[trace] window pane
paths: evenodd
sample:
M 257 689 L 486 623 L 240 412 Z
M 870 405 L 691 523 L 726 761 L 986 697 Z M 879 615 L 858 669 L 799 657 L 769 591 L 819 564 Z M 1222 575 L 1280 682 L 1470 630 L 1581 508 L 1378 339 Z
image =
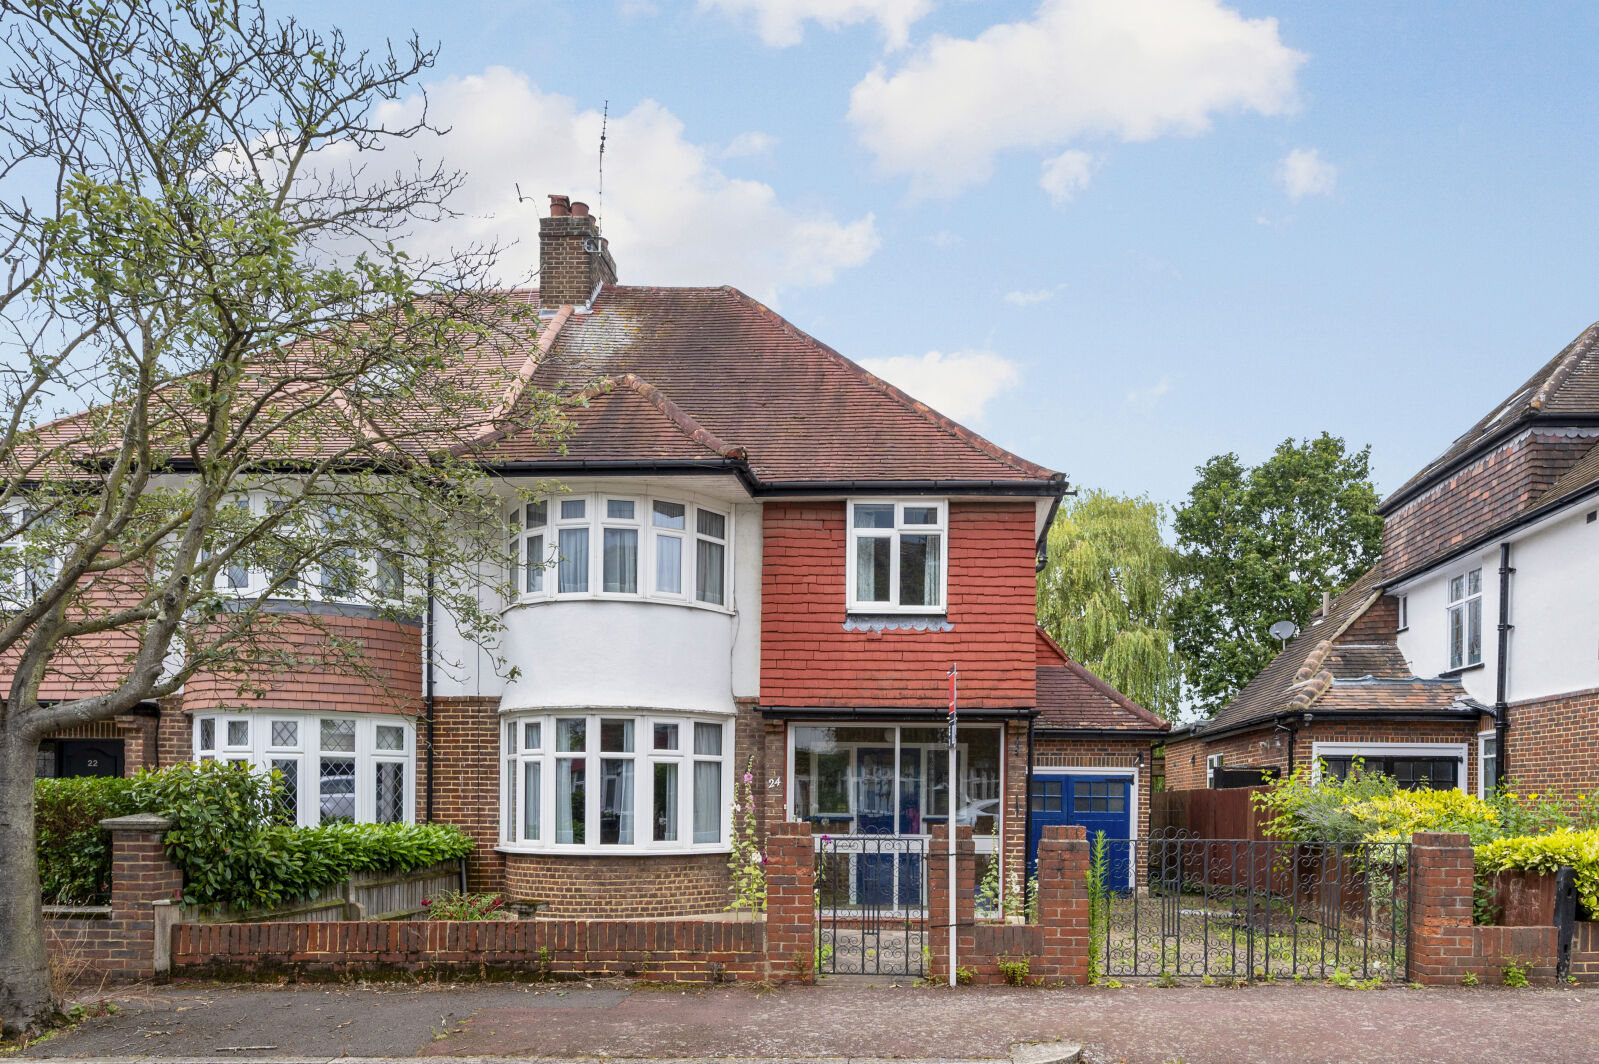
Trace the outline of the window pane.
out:
M 938 521 L 938 508 L 934 506 L 905 506 L 903 510 L 903 523 L 909 525 L 936 525 Z
M 586 499 L 562 499 L 560 505 L 560 519 L 565 520 L 583 519 L 586 515 Z
M 697 510 L 697 529 L 699 534 L 719 539 L 725 539 L 726 518 L 719 513 L 701 508 Z
M 678 835 L 678 764 L 669 762 L 654 764 L 653 827 L 653 840 L 660 842 L 677 841 Z
M 934 534 L 906 534 L 900 536 L 900 605 L 935 606 L 939 604 L 941 552 L 941 536 Z
M 1449 596 L 1451 601 L 1457 601 L 1464 597 L 1463 592 L 1463 577 L 1455 577 L 1450 580 L 1449 585 Z
M 523 764 L 524 777 L 523 794 L 523 838 L 535 842 L 540 839 L 541 791 L 541 762 L 530 761 Z
M 556 758 L 557 821 L 555 841 L 559 844 L 580 844 L 586 841 L 585 824 L 585 786 L 586 764 L 585 758 Z
M 396 823 L 404 821 L 404 764 L 396 762 L 380 761 L 375 764 L 375 791 L 376 799 L 375 820 L 380 823 Z
M 720 725 L 704 723 L 696 723 L 694 727 L 695 737 L 695 754 L 705 756 L 719 756 L 722 752 L 722 729 Z
M 603 533 L 603 559 L 604 575 L 603 590 L 608 593 L 637 594 L 638 552 L 638 531 L 634 529 L 618 529 L 606 528 Z
M 271 746 L 281 748 L 290 748 L 298 746 L 298 723 L 294 721 L 272 721 L 271 726 Z
M 518 750 L 518 729 L 516 724 L 510 724 L 506 727 L 505 750 L 506 754 L 515 754 Z
M 1480 597 L 1470 600 L 1467 606 L 1467 664 L 1476 664 L 1482 661 L 1482 620 L 1481 613 L 1482 603 Z
M 541 500 L 536 502 L 530 503 L 526 506 L 526 525 L 528 529 L 543 528 L 548 522 L 548 500 Z
M 404 729 L 398 726 L 386 725 L 378 725 L 375 729 L 375 748 L 380 751 L 403 751 L 405 747 L 404 740 Z
M 652 505 L 652 522 L 655 527 L 682 530 L 686 529 L 686 505 L 679 503 L 660 501 L 655 501 Z
M 1481 570 L 1472 570 L 1467 577 L 1467 595 L 1475 595 L 1481 593 Z
M 1448 613 L 1449 628 L 1450 668 L 1460 668 L 1464 663 L 1464 633 L 1463 629 L 1464 613 L 1462 606 L 1451 607 Z
M 606 844 L 628 845 L 634 842 L 634 763 L 632 759 L 606 759 L 601 760 L 602 782 L 600 843 Z
M 1000 780 L 1001 732 L 996 728 L 962 729 L 962 749 L 958 767 L 960 774 L 957 811 L 957 824 L 971 826 L 974 836 L 996 835 L 1001 804 Z
M 611 519 L 630 520 L 635 519 L 635 504 L 634 500 L 608 499 L 606 516 Z
M 697 553 L 696 594 L 699 601 L 722 605 L 725 600 L 724 585 L 725 545 L 700 538 L 697 542 Z
M 321 747 L 322 751 L 353 752 L 355 748 L 355 722 L 351 720 L 323 719 L 320 723 L 320 731 Z
M 654 723 L 653 728 L 653 749 L 658 750 L 670 750 L 674 751 L 678 749 L 678 725 L 674 723 Z
M 586 748 L 586 718 L 562 718 L 557 720 L 557 750 L 561 752 L 583 752 Z
M 559 531 L 558 539 L 560 560 L 558 566 L 558 592 L 563 593 L 584 592 L 588 590 L 589 557 L 587 528 L 564 528 Z
M 890 562 L 891 540 L 886 537 L 860 537 L 856 544 L 856 599 L 860 602 L 890 602 Z
M 656 540 L 656 559 L 657 563 L 655 589 L 659 592 L 674 594 L 682 594 L 682 539 L 674 536 L 657 535 Z
M 321 761 L 319 822 L 323 823 L 338 822 L 353 822 L 355 817 L 355 761 L 351 758 L 323 757 Z
M 215 736 L 216 721 L 212 718 L 205 718 L 200 721 L 199 734 L 199 747 L 203 750 L 214 750 L 216 745 Z
M 246 588 L 249 583 L 249 573 L 247 568 L 241 564 L 230 562 L 226 567 L 226 581 L 229 588 L 235 590 Z
M 297 823 L 298 816 L 299 760 L 295 758 L 273 759 L 270 766 L 280 774 L 279 789 L 276 797 L 279 822 L 286 825 L 293 825 Z
M 716 761 L 696 761 L 694 765 L 694 843 L 716 843 L 720 841 L 721 799 L 721 763 Z
M 886 503 L 874 503 L 872 504 L 856 504 L 854 508 L 854 528 L 894 528 L 894 505 Z
M 227 724 L 227 744 L 231 747 L 249 746 L 249 722 L 245 720 L 229 720 Z
M 600 726 L 601 748 L 602 752 L 615 753 L 631 753 L 634 749 L 634 721 L 627 719 L 602 719 Z
M 385 553 L 378 556 L 376 562 L 376 586 L 380 597 L 391 599 L 403 598 L 404 592 L 404 577 L 403 570 L 395 556 Z
M 516 827 L 516 818 L 518 786 L 517 769 L 518 762 L 514 758 L 507 761 L 505 778 L 506 784 L 504 839 L 509 842 L 516 842 L 519 838 Z
M 533 535 L 526 538 L 524 573 L 525 591 L 537 593 L 543 591 L 545 554 L 543 535 Z
M 528 751 L 535 751 L 541 748 L 541 724 L 537 722 L 528 722 L 523 724 L 523 750 Z

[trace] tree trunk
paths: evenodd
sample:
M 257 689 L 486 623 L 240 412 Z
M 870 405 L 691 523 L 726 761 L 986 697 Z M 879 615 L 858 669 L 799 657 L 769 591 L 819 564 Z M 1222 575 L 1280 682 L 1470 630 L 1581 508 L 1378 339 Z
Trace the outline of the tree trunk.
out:
M 23 739 L 15 726 L 0 725 L 0 1030 L 7 1036 L 31 1033 L 51 1023 L 59 1009 L 52 987 L 38 876 L 33 803 L 33 790 L 37 742 Z

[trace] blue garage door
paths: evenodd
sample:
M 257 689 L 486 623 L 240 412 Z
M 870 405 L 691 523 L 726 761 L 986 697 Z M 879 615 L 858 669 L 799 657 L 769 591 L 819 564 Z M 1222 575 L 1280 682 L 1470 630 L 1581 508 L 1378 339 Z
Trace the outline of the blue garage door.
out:
M 1036 869 L 1037 848 L 1044 827 L 1050 825 L 1083 825 L 1091 841 L 1102 832 L 1107 840 L 1108 883 L 1117 889 L 1130 889 L 1129 840 L 1133 837 L 1132 818 L 1131 777 L 1116 775 L 1048 774 L 1035 772 L 1032 783 L 1031 804 L 1031 836 L 1029 842 L 1029 874 Z

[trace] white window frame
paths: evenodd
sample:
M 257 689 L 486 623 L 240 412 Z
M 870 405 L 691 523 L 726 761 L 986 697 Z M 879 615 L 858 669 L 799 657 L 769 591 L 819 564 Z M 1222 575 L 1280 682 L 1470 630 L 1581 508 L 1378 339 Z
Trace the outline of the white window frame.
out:
M 499 851 L 510 853 L 579 854 L 644 854 L 729 853 L 733 826 L 734 764 L 734 733 L 730 717 L 699 713 L 537 709 L 503 711 L 500 716 L 500 781 L 498 811 Z M 634 766 L 633 843 L 603 843 L 599 842 L 603 784 L 602 759 L 632 758 Z M 582 843 L 556 843 L 556 759 L 581 756 L 585 761 L 584 813 L 585 839 Z M 718 809 L 719 839 L 713 843 L 693 843 L 693 766 L 696 761 L 719 761 L 722 770 Z M 654 767 L 658 762 L 678 765 L 677 840 L 654 841 Z M 540 763 L 539 838 L 527 839 L 523 788 L 528 762 Z M 631 753 L 601 751 L 601 720 L 629 720 L 633 722 L 633 749 Z M 583 752 L 557 752 L 556 720 L 585 719 Z M 713 725 L 721 731 L 722 749 L 719 757 L 693 754 L 695 724 Z M 678 725 L 678 749 L 658 752 L 652 747 L 655 723 Z M 524 749 L 525 723 L 540 723 L 541 749 L 530 752 Z M 512 751 L 508 740 L 512 727 L 518 730 L 517 750 Z M 515 771 L 515 804 L 508 778 Z
M 518 498 L 509 502 L 506 512 L 509 529 L 506 555 L 511 595 L 506 607 L 554 601 L 583 600 L 660 602 L 731 613 L 734 591 L 734 514 L 731 506 L 707 501 L 686 493 L 664 494 L 596 491 L 548 495 L 532 500 L 531 505 L 544 504 L 546 521 L 542 526 L 527 524 L 529 500 Z M 636 592 L 604 591 L 604 533 L 606 528 L 635 530 L 638 534 Z M 589 557 L 586 588 L 579 591 L 559 591 L 560 530 L 579 528 L 587 529 Z M 703 539 L 723 546 L 722 603 L 698 599 L 698 542 Z M 681 542 L 679 589 L 674 591 L 657 586 L 660 542 L 668 538 Z M 528 592 L 526 565 L 528 539 L 542 534 L 544 565 L 539 589 Z M 659 528 L 653 523 L 656 502 L 684 506 L 684 529 Z M 719 539 L 697 531 L 701 511 L 721 517 L 726 538 Z M 634 505 L 633 519 L 607 517 L 609 501 L 627 501 Z M 583 501 L 583 518 L 561 518 L 562 502 Z
M 1398 621 L 1396 631 L 1404 631 L 1408 630 L 1408 594 L 1397 595 L 1397 613 Z
M 357 713 L 315 713 L 263 710 L 234 712 L 220 710 L 195 713 L 191 725 L 191 743 L 195 761 L 215 759 L 247 763 L 257 771 L 271 771 L 274 761 L 296 761 L 298 765 L 295 823 L 299 826 L 315 826 L 320 823 L 321 720 L 352 720 L 355 724 L 354 752 L 330 752 L 330 756 L 348 756 L 355 761 L 355 823 L 376 822 L 376 765 L 383 762 L 403 764 L 403 823 L 415 823 L 416 796 L 416 734 L 414 721 L 397 715 Z M 404 750 L 398 751 L 376 750 L 376 727 L 397 726 L 403 730 Z M 272 744 L 272 722 L 296 722 L 296 744 L 290 748 Z M 249 743 L 245 746 L 227 745 L 227 724 L 248 721 Z M 201 739 L 205 721 L 210 721 L 215 729 L 213 748 L 202 748 Z
M 897 614 L 942 615 L 947 614 L 950 546 L 948 501 L 944 499 L 859 497 L 846 500 L 846 599 L 848 612 L 862 614 Z M 936 603 L 924 605 L 900 603 L 900 537 L 906 534 L 938 534 L 940 547 L 939 577 Z M 857 542 L 863 538 L 890 540 L 889 601 L 862 601 L 857 598 Z M 893 505 L 894 521 L 892 527 L 857 529 L 855 522 L 857 505 Z M 905 507 L 936 508 L 938 519 L 935 525 L 907 524 L 904 520 Z
M 1493 789 L 1490 780 L 1492 774 L 1487 771 L 1487 766 L 1490 759 L 1488 752 L 1491 747 L 1494 751 L 1493 760 L 1497 763 L 1498 752 L 1497 747 L 1497 733 L 1495 729 L 1490 728 L 1477 734 L 1477 759 L 1478 775 L 1477 796 L 1481 799 L 1489 798 Z
M 16 537 L 0 542 L 0 548 L 19 551 L 16 568 L 4 573 L 0 583 L 0 609 L 22 609 L 34 601 L 39 593 L 53 583 L 62 565 L 63 559 L 58 553 L 46 557 L 40 565 L 28 565 L 25 555 L 27 543 L 25 537 Z M 21 523 L 32 509 L 25 505 L 13 504 L 5 510 L 6 520 Z M 46 518 L 32 525 L 35 530 L 44 530 Z
M 1483 663 L 1483 591 L 1482 566 L 1477 566 L 1450 574 L 1445 581 L 1446 614 L 1445 620 L 1446 659 L 1449 664 L 1446 672 L 1472 668 Z M 1458 663 L 1454 658 L 1453 627 L 1457 612 L 1461 618 L 1461 659 Z M 1472 639 L 1472 604 L 1476 606 L 1475 614 L 1478 655 L 1474 660 L 1469 656 Z M 1463 593 L 1455 598 L 1454 585 L 1458 579 Z M 1476 577 L 1477 591 L 1471 592 L 1471 579 Z
M 291 588 L 279 588 L 276 598 L 355 605 L 390 604 L 400 601 L 405 594 L 403 569 L 389 565 L 401 581 L 398 597 L 380 593 L 390 578 L 383 572 L 385 565 L 383 558 L 375 555 L 366 559 L 356 559 L 352 595 L 328 595 L 324 589 L 324 572 L 320 565 L 309 566 L 295 575 L 296 585 Z M 217 573 L 216 591 L 243 599 L 258 598 L 264 594 L 270 582 L 267 573 L 258 568 L 236 565 L 231 561 Z M 227 500 L 224 505 L 245 504 L 256 519 L 266 516 L 275 501 L 283 498 L 283 494 L 265 490 L 257 490 Z M 246 582 L 235 586 L 231 571 L 236 568 L 244 570 Z M 370 594 L 361 593 L 362 585 L 371 590 Z M 301 501 L 300 506 L 311 507 L 311 503 Z
M 1206 755 L 1206 787 L 1211 789 L 1214 785 L 1214 777 L 1216 770 L 1224 767 L 1225 753 L 1216 753 Z
M 1331 742 L 1312 742 L 1312 782 L 1319 782 L 1323 757 L 1405 757 L 1439 759 L 1453 758 L 1458 762 L 1457 777 L 1457 789 L 1464 791 L 1468 789 L 1468 769 L 1469 743 L 1456 743 Z

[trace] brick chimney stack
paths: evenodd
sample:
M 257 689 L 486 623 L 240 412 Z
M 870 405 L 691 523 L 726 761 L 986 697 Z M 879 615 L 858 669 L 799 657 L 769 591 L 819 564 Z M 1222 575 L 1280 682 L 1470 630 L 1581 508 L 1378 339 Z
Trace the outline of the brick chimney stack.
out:
M 550 214 L 540 222 L 540 263 L 539 286 L 541 310 L 552 311 L 562 305 L 582 306 L 588 304 L 600 284 L 617 282 L 616 268 L 608 249 L 608 242 L 599 235 L 598 225 L 585 203 L 571 201 L 567 195 L 550 195 Z

